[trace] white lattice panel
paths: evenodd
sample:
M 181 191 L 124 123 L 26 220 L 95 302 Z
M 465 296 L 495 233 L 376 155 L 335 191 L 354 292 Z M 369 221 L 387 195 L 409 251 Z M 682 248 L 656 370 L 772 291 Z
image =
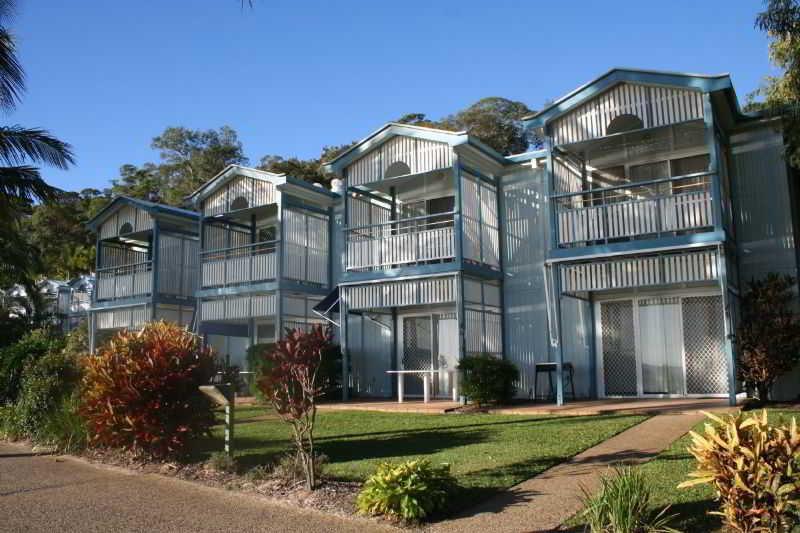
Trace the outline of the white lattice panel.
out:
M 684 336 L 684 347 L 686 371 L 686 386 L 688 394 L 724 394 L 728 392 L 728 368 L 724 348 L 724 332 L 721 296 L 684 297 L 682 304 Z

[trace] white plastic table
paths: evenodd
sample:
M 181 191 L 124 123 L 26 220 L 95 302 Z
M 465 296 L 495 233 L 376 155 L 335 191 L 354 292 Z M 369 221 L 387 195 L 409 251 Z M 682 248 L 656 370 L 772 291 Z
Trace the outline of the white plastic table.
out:
M 453 402 L 458 402 L 457 372 L 453 370 L 442 371 L 438 370 L 391 370 L 385 372 L 388 374 L 397 374 L 398 403 L 404 403 L 404 379 L 406 374 L 411 374 L 422 375 L 423 383 L 423 403 L 430 403 L 430 398 L 431 378 L 436 374 L 452 374 L 451 384 Z

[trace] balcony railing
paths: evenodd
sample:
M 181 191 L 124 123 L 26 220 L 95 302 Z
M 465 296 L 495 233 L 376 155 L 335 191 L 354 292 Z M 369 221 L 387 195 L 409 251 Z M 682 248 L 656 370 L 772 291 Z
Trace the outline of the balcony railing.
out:
M 455 256 L 454 229 L 454 212 L 403 219 L 377 224 L 350 228 L 346 229 L 346 268 L 353 271 L 386 269 L 394 267 L 414 265 L 452 260 Z
M 667 234 L 671 235 L 710 228 L 714 224 L 710 188 L 712 176 L 708 173 L 698 173 L 685 176 L 633 183 L 590 191 L 554 195 L 557 221 L 559 247 L 585 246 Z
M 141 262 L 98 269 L 97 276 L 97 300 L 107 300 L 147 295 L 152 292 L 153 277 L 152 272 L 152 261 Z
M 201 252 L 202 287 L 221 287 L 245 283 L 274 280 L 277 275 L 277 254 L 279 242 L 274 240 L 252 244 Z

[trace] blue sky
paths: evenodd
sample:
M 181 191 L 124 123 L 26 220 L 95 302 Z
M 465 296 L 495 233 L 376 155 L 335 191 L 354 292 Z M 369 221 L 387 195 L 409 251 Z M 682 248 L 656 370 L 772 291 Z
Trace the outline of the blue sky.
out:
M 30 87 L 20 108 L 5 121 L 47 128 L 74 146 L 79 164 L 65 173 L 46 168 L 43 175 L 54 185 L 71 190 L 106 187 L 122 164 L 155 161 L 158 155 L 149 148 L 151 139 L 171 124 L 204 129 L 228 125 L 236 129 L 253 164 L 264 154 L 306 157 L 316 156 L 323 145 L 345 143 L 364 136 L 387 121 L 413 111 L 439 118 L 488 95 L 525 101 L 533 110 L 615 66 L 709 73 L 729 72 L 741 101 L 770 70 L 766 37 L 752 27 L 760 2 L 720 0 L 620 1 L 441 1 L 427 0 L 330 2 L 254 0 L 254 9 L 242 8 L 239 0 L 143 0 L 126 2 L 41 0 L 20 2 L 18 15 L 12 24 Z

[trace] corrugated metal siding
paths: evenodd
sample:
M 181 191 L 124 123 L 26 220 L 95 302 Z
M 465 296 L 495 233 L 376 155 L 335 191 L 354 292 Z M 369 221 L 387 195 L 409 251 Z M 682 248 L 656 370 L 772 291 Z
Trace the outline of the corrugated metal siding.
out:
M 607 135 L 607 129 L 612 120 L 620 115 L 631 114 L 641 119 L 644 128 L 655 127 L 703 118 L 703 109 L 702 92 L 695 90 L 622 83 L 603 93 L 556 120 L 551 124 L 555 144 L 566 144 L 601 137 Z
M 326 286 L 329 282 L 329 216 L 290 209 L 283 209 L 283 215 L 284 277 Z
M 518 394 L 525 396 L 535 388 L 535 363 L 549 361 L 547 313 L 543 272 L 549 224 L 546 207 L 546 176 L 544 167 L 531 168 L 527 165 L 502 178 L 503 211 L 501 217 L 504 256 L 503 261 L 503 290 L 505 331 L 504 357 L 516 364 L 520 371 Z M 572 326 L 574 322 L 565 324 Z
M 122 234 L 149 230 L 153 228 L 153 220 L 150 214 L 147 212 L 129 205 L 125 205 L 118 210 L 105 221 L 99 228 L 99 234 L 101 239 L 105 239 L 115 237 L 121 235 L 120 231 L 125 224 L 129 224 L 132 231 L 123 233 Z
M 454 302 L 457 298 L 455 277 L 442 277 L 403 280 L 342 287 L 348 307 L 350 310 L 441 303 Z
M 494 267 L 499 267 L 500 262 L 499 251 L 499 224 L 496 187 L 465 174 L 461 180 L 462 196 L 463 254 L 465 258 Z
M 470 278 L 464 278 L 465 332 L 465 346 L 467 354 L 476 354 L 487 353 L 499 356 L 503 353 L 503 339 L 500 300 L 501 287 L 498 283 Z
M 260 294 L 240 296 L 233 296 L 200 301 L 200 315 L 202 321 L 211 321 L 270 317 L 276 315 L 276 297 L 274 293 Z
M 97 312 L 95 318 L 96 329 L 139 328 L 149 321 L 151 314 L 149 305 L 143 305 L 141 306 L 129 307 Z
M 212 216 L 232 211 L 232 206 L 235 202 L 243 207 L 236 208 L 252 207 L 271 204 L 277 202 L 277 190 L 274 183 L 256 178 L 242 176 L 231 180 L 209 195 L 203 202 L 203 216 Z
M 351 368 L 350 377 L 350 385 L 354 393 L 360 396 L 377 397 L 389 397 L 392 393 L 392 377 L 385 372 L 395 367 L 391 359 L 393 342 L 390 315 L 378 315 L 369 320 L 360 315 L 350 315 L 348 319 L 347 333 L 348 339 L 347 343 Z
M 713 249 L 704 251 L 606 260 L 559 266 L 563 291 L 570 293 L 639 287 L 690 282 L 717 280 L 717 252 Z
M 197 286 L 199 242 L 196 238 L 161 233 L 159 237 L 159 293 L 189 297 L 193 296 Z
M 448 144 L 427 140 L 401 136 L 396 136 L 385 142 L 380 146 L 367 153 L 346 167 L 345 172 L 349 186 L 355 186 L 375 182 L 384 179 L 386 170 L 394 163 L 399 162 L 405 163 L 409 168 L 411 174 L 452 167 L 452 149 Z

